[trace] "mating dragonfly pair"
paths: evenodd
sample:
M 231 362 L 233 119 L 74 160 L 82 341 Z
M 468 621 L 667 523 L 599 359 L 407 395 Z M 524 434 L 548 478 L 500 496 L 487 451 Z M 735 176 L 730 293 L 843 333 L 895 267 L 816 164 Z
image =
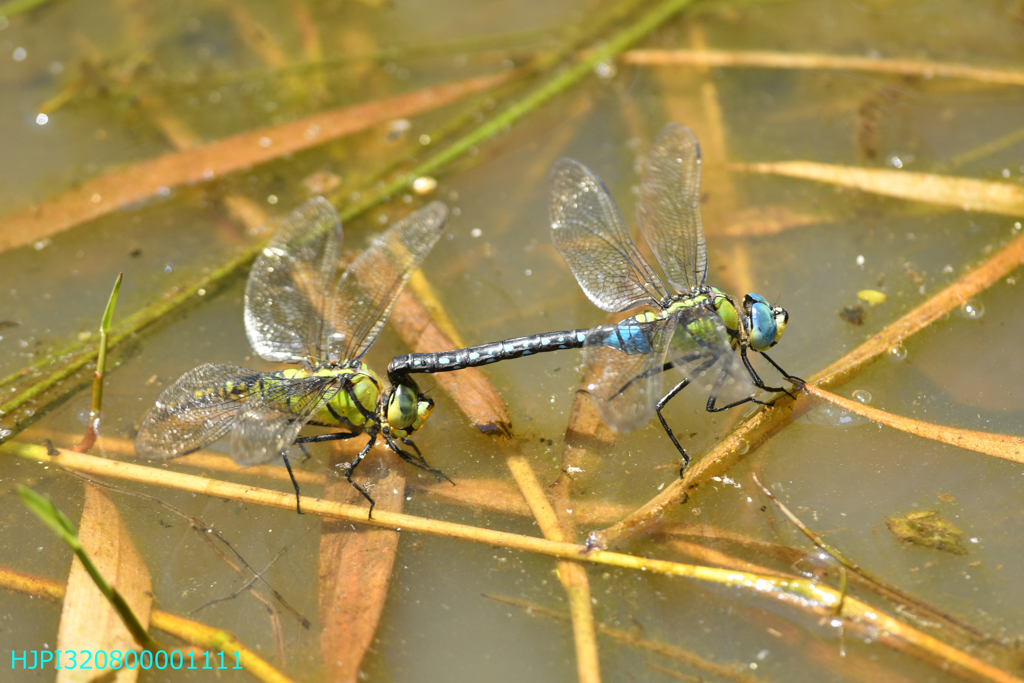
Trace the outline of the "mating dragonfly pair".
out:
M 593 172 L 574 160 L 561 159 L 552 170 L 551 210 L 552 240 L 587 295 L 599 307 L 614 314 L 645 305 L 649 310 L 615 324 L 522 337 L 447 352 L 407 354 L 391 360 L 387 385 L 360 360 L 383 326 L 404 283 L 436 242 L 448 219 L 447 207 L 436 201 L 390 228 L 336 279 L 341 227 L 335 210 L 321 197 L 308 201 L 290 216 L 255 263 L 248 282 L 245 303 L 246 330 L 254 350 L 266 360 L 301 364 L 300 368 L 264 373 L 224 364 L 207 364 L 189 371 L 163 393 L 142 423 L 135 446 L 142 457 L 163 459 L 183 455 L 230 434 L 232 457 L 241 465 L 264 463 L 282 455 L 291 476 L 287 450 L 291 445 L 368 435 L 368 442 L 346 469 L 347 480 L 374 506 L 368 492 L 352 480 L 353 471 L 379 437 L 405 461 L 434 473 L 408 437 L 426 421 L 434 404 L 420 393 L 411 374 L 451 371 L 549 351 L 582 348 L 591 380 L 586 387 L 604 420 L 619 432 L 643 426 L 654 412 L 682 458 L 681 475 L 690 459 L 661 413 L 666 404 L 687 385 L 695 383 L 710 394 L 706 410 L 715 411 L 758 400 L 753 391 L 790 392 L 784 388 L 767 386 L 750 364 L 748 350 L 759 352 L 793 385 L 802 384 L 763 352 L 779 342 L 789 315 L 757 294 L 746 294 L 741 304 L 706 283 L 707 250 L 699 213 L 700 148 L 690 128 L 670 123 L 659 135 L 643 168 L 637 213 L 639 228 L 667 279 L 667 286 L 637 249 L 607 188 Z M 297 439 L 306 423 L 340 428 L 346 431 Z M 662 374 L 674 367 L 683 377 L 664 394 Z

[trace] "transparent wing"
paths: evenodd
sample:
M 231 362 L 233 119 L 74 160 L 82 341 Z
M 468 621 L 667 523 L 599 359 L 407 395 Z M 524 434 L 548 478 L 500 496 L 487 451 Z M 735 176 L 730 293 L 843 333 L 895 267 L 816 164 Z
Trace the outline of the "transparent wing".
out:
M 353 261 L 339 280 L 333 296 L 332 320 L 335 332 L 328 343 L 335 360 L 359 360 L 374 342 L 387 319 L 397 297 L 412 271 L 416 269 L 437 241 L 447 222 L 449 214 L 447 206 L 441 202 L 433 202 L 399 222 L 374 240 L 371 246 Z
M 219 439 L 228 433 L 237 415 L 247 409 L 250 399 L 261 400 L 259 386 L 262 373 L 229 364 L 206 364 L 186 372 L 172 385 L 163 391 L 143 420 L 136 439 L 136 451 L 139 456 L 150 459 L 167 459 L 187 454 Z
M 604 183 L 592 172 L 578 161 L 562 158 L 554 164 L 551 175 L 550 215 L 552 240 L 582 288 L 593 303 L 606 311 L 617 312 L 645 304 L 655 304 L 663 299 L 666 293 L 655 273 L 633 243 L 620 213 Z
M 328 391 L 339 386 L 336 378 L 315 376 L 284 379 L 270 376 L 264 383 L 261 400 L 252 402 L 236 417 L 231 431 L 230 448 L 232 457 L 239 465 L 248 466 L 271 461 L 285 453 L 303 428 L 322 404 Z
M 732 346 L 730 337 L 721 319 L 717 314 L 701 305 L 677 309 L 670 317 L 677 321 L 668 349 L 666 363 L 672 366 L 698 390 L 715 396 L 721 406 L 753 395 L 756 390 L 744 365 Z
M 649 322 L 637 322 L 632 318 L 615 325 L 603 325 L 592 329 L 585 340 L 583 356 L 592 381 L 586 386 L 602 419 L 611 427 L 620 432 L 631 431 L 644 425 L 653 413 L 655 404 L 662 396 L 663 370 L 667 352 L 677 321 L 673 316 Z
M 333 206 L 320 196 L 304 203 L 289 215 L 253 265 L 246 288 L 244 314 L 245 326 L 252 348 L 264 359 L 277 362 L 316 361 L 322 354 L 321 340 L 331 334 L 324 327 L 330 287 L 335 275 L 342 234 L 340 220 Z
M 681 293 L 686 293 L 705 283 L 707 264 L 707 248 L 700 217 L 700 148 L 697 140 L 690 128 L 677 123 L 669 123 L 663 129 L 655 141 L 641 174 L 640 195 L 637 207 L 639 228 L 670 283 Z
M 136 439 L 136 450 L 139 456 L 151 459 L 166 459 L 188 454 L 231 433 L 232 458 L 241 465 L 249 465 L 272 460 L 287 448 L 322 403 L 326 394 L 337 382 L 331 377 L 307 377 L 284 379 L 228 364 L 207 364 L 188 371 L 162 393 L 143 421 Z
M 251 407 L 239 416 L 231 430 L 230 449 L 233 460 L 243 467 L 269 462 L 279 457 L 286 452 L 310 418 L 309 414 L 299 417 L 293 414 L 285 413 L 266 405 Z

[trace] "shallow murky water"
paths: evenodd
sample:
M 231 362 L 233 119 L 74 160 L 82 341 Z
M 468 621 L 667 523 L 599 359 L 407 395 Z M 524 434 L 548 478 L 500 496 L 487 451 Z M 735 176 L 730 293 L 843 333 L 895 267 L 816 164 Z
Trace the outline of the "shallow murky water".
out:
M 725 164 L 797 160 L 1024 183 L 1024 147 L 1011 139 L 1024 120 L 1024 88 L 971 78 L 920 78 L 845 70 L 630 65 L 621 62 L 562 94 L 442 171 L 434 194 L 456 209 L 447 231 L 421 268 L 466 343 L 600 324 L 606 316 L 587 300 L 549 240 L 547 172 L 559 156 L 578 158 L 603 178 L 632 226 L 638 162 L 665 121 L 684 121 L 696 131 L 704 151 L 703 216 L 710 254 L 709 282 L 733 294 L 756 291 L 788 308 L 791 324 L 771 356 L 792 374 L 810 378 L 1021 235 L 1021 217 L 938 207 L 778 176 L 738 172 Z M 367 3 L 52 3 L 0 23 L 0 216 L 16 216 L 109 171 L 174 151 L 174 130 L 205 141 L 473 76 L 508 71 L 556 48 L 611 7 L 586 3 L 406 4 L 377 8 Z M 709 565 L 716 559 L 690 555 L 680 538 L 773 571 L 800 573 L 816 551 L 753 484 L 753 473 L 810 527 L 873 575 L 992 636 L 966 645 L 942 628 L 927 631 L 1019 676 L 1024 616 L 1020 539 L 1024 533 L 1024 465 L 906 434 L 823 404 L 744 455 L 723 475 L 700 485 L 666 520 L 691 535 L 641 536 L 619 549 L 632 554 Z M 319 190 L 333 195 L 341 211 L 373 193 L 377 176 L 393 164 L 425 160 L 454 116 L 456 138 L 506 105 L 501 93 L 460 119 L 471 99 L 408 119 L 409 127 L 385 119 L 365 131 L 207 182 L 175 188 L 51 235 L 15 235 L 21 246 L 0 252 L 0 376 L 15 375 L 56 350 L 93 337 L 116 273 L 125 273 L 114 323 L 189 287 L 270 233 L 246 228 L 229 209 L 239 197 L 276 220 Z M 799 608 L 736 588 L 593 564 L 587 568 L 596 620 L 635 639 L 631 644 L 597 636 L 604 680 L 677 680 L 665 668 L 711 680 L 949 680 L 957 676 L 849 624 L 844 631 Z M 570 680 L 577 674 L 570 623 L 488 596 L 498 596 L 569 614 L 566 596 L 550 557 L 403 531 L 379 628 L 360 671 L 373 681 Z M 319 518 L 122 480 L 116 485 L 160 499 L 215 528 L 252 568 L 267 568 L 264 578 L 310 626 L 278 603 L 280 628 L 250 593 L 230 597 L 244 582 L 185 521 L 151 499 L 111 493 L 151 575 L 155 608 L 228 630 L 296 681 L 325 681 L 318 622 Z M 1020 3 L 871 2 L 716 3 L 671 20 L 637 47 L 824 53 L 1020 69 L 1024 31 Z M 937 425 L 1002 434 L 1024 435 L 1021 277 L 1018 269 L 834 390 L 876 408 Z M 276 367 L 253 356 L 242 323 L 243 271 L 112 349 L 98 455 L 115 456 L 164 387 L 196 364 L 221 361 L 266 370 Z M 506 402 L 523 452 L 545 486 L 559 477 L 566 428 L 582 372 L 580 355 L 570 351 L 498 364 L 485 371 Z M 71 553 L 23 507 L 13 488 L 19 482 L 48 495 L 77 524 L 84 484 L 56 468 L 0 453 L 0 567 L 66 582 Z M 655 420 L 590 455 L 573 486 L 574 503 L 636 508 L 677 478 L 678 455 Z M 425 379 L 438 408 L 415 440 L 430 463 L 459 482 L 513 482 L 495 438 L 475 431 L 451 397 Z M 91 372 L 83 371 L 0 419 L 15 442 L 73 444 L 85 429 Z M 60 605 L 0 589 L 0 652 L 55 648 Z M 699 459 L 750 412 L 706 413 L 704 395 L 681 393 L 665 412 L 690 454 Z M 409 487 L 405 513 L 537 537 L 533 519 L 456 505 Z M 962 533 L 964 555 L 908 544 L 889 531 L 885 517 L 935 509 Z M 346 248 L 354 249 L 422 199 L 403 194 L 345 224 Z M 730 669 L 717 676 L 637 645 L 637 639 L 673 646 Z M 407 348 L 388 326 L 364 360 L 379 371 Z M 287 482 L 171 465 L 172 469 L 288 491 Z M 0 402 L 9 401 L 55 367 L 50 364 L 0 385 Z M 898 606 L 851 582 L 850 594 L 895 615 Z M 201 672 L 145 673 L 144 681 L 207 680 Z M 315 448 L 303 471 L 328 471 L 328 449 Z M 866 288 L 886 293 L 886 302 L 871 307 L 856 298 Z M 862 325 L 840 317 L 842 309 L 861 305 Z M 432 477 L 407 467 L 409 484 L 431 484 Z M 607 38 L 636 18 L 630 14 L 602 34 Z M 26 680 L 49 680 L 49 674 L 18 672 Z M 840 585 L 835 569 L 822 582 Z

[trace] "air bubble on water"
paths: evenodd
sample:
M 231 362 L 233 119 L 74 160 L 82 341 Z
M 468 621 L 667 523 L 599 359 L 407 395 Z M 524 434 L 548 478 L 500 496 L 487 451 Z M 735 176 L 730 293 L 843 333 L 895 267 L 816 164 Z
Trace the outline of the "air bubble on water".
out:
M 852 395 L 853 399 L 861 403 L 866 404 L 870 404 L 873 399 L 871 392 L 865 389 L 858 389 L 854 391 L 853 390 Z
M 740 439 L 738 442 L 735 450 L 738 455 L 744 455 L 749 452 L 750 446 L 749 442 L 745 439 Z
M 817 550 L 804 556 L 793 563 L 793 568 L 799 573 L 809 578 L 812 578 L 837 564 L 836 560 L 829 554 L 823 551 Z
M 898 344 L 889 349 L 887 355 L 889 359 L 895 362 L 901 362 L 905 360 L 907 356 L 907 351 L 902 344 Z
M 606 62 L 600 62 L 595 67 L 595 72 L 599 79 L 606 82 L 614 78 L 616 74 L 616 69 L 614 65 Z
M 164 268 L 164 272 L 169 274 L 173 272 L 174 266 L 174 264 L 170 262 L 166 264 Z
M 985 309 L 983 304 L 978 299 L 970 299 L 961 304 L 959 311 L 960 316 L 967 319 L 979 319 L 984 315 Z
M 11 435 L 13 431 L 6 429 L 0 429 L 0 439 L 5 439 Z

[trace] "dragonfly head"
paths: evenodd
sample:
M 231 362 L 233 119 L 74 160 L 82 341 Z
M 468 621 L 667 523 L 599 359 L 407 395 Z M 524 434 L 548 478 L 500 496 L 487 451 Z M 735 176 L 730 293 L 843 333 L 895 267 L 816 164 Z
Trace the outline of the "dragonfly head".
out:
M 743 306 L 744 312 L 744 322 L 747 330 L 751 348 L 758 352 L 767 350 L 775 345 L 781 338 L 788 322 L 788 312 L 781 307 L 773 306 L 762 296 L 755 294 L 747 294 L 744 298 Z
M 415 382 L 410 376 L 391 376 L 392 388 L 385 407 L 385 417 L 392 434 L 400 438 L 407 436 L 421 427 L 433 410 L 434 404 L 431 399 L 421 394 Z

